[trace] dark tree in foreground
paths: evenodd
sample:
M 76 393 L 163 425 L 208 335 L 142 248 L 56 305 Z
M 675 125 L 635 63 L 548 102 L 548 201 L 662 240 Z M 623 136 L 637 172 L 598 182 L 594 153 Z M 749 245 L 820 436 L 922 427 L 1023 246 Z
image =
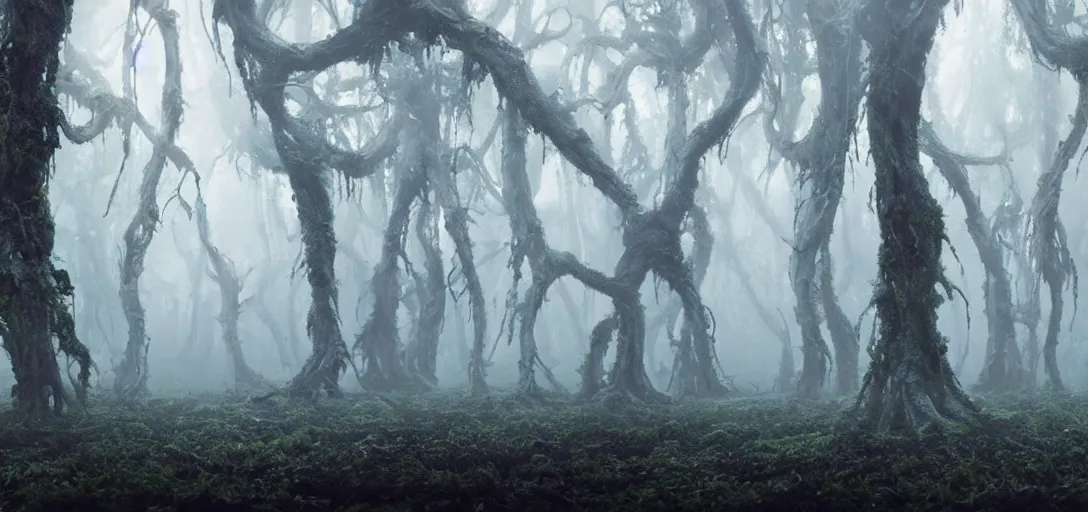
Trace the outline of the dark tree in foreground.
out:
M 55 336 L 61 352 L 76 359 L 80 368 L 76 388 L 77 398 L 82 402 L 88 389 L 91 361 L 87 348 L 76 338 L 74 324 L 67 302 L 74 292 L 66 271 L 55 267 L 52 258 L 55 230 L 47 189 L 52 158 L 60 143 L 59 129 L 64 119 L 53 90 L 59 67 L 59 51 L 70 21 L 73 1 L 45 2 L 37 0 L 13 0 L 5 3 L 3 41 L 0 52 L 0 101 L 5 105 L 0 120 L 0 263 L 0 336 L 11 359 L 15 382 L 12 393 L 17 408 L 31 415 L 60 414 L 68 404 L 76 403 L 66 392 L 53 341 Z
M 861 12 L 857 23 L 870 47 L 870 80 L 867 98 L 868 129 L 876 176 L 874 188 L 881 238 L 878 260 L 879 273 L 873 299 L 880 322 L 879 335 L 869 350 L 872 360 L 857 401 L 864 422 L 876 428 L 909 430 L 940 421 L 963 418 L 977 410 L 961 388 L 946 358 L 947 342 L 937 330 L 937 309 L 942 301 L 937 285 L 952 289 L 945 276 L 940 254 L 946 237 L 942 208 L 931 194 L 919 160 L 919 128 L 922 92 L 925 85 L 925 63 L 947 0 L 905 2 L 898 0 L 870 0 Z

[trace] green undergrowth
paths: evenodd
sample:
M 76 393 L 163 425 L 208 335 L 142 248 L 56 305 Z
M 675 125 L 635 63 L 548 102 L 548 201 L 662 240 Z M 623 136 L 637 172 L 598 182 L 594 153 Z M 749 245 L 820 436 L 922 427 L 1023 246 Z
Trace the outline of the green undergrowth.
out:
M 986 413 L 985 426 L 931 429 L 912 438 L 865 434 L 842 428 L 844 404 L 762 399 L 680 403 L 649 408 L 611 403 L 577 404 L 555 401 L 543 405 L 503 395 L 477 401 L 454 393 L 421 396 L 356 397 L 305 404 L 275 397 L 259 403 L 225 397 L 155 398 L 133 406 L 97 401 L 86 414 L 50 423 L 28 423 L 9 415 L 0 418 L 0 510 L 593 510 L 670 510 L 1085 510 L 1088 497 L 1088 400 L 1082 396 L 1016 395 L 981 402 Z

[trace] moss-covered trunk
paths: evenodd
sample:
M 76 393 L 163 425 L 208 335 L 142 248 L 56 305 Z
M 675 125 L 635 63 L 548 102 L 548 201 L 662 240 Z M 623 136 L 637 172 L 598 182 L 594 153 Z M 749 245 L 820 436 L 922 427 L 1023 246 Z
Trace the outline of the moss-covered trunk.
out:
M 948 286 L 940 256 L 946 236 L 942 209 L 931 193 L 920 163 L 918 134 L 922 93 L 925 83 L 925 63 L 947 0 L 931 0 L 917 7 L 895 0 L 871 0 L 862 11 L 858 23 L 870 47 L 870 83 L 867 97 L 868 127 L 875 170 L 875 197 L 881 237 L 878 259 L 879 274 L 874 299 L 880 325 L 877 340 L 870 348 L 872 361 L 859 396 L 863 420 L 880 429 L 913 429 L 931 423 L 959 417 L 975 409 L 954 376 L 946 356 L 947 342 L 937 330 L 937 309 L 942 301 L 937 285 Z
M 58 339 L 60 351 L 76 359 L 80 367 L 76 391 L 79 398 L 83 398 L 89 385 L 90 355 L 75 336 L 74 323 L 65 298 L 72 296 L 72 287 L 66 272 L 55 267 L 52 258 L 55 230 L 48 198 L 48 182 L 52 158 L 60 143 L 58 128 L 63 118 L 53 89 L 59 65 L 58 53 L 70 21 L 73 1 L 50 2 L 13 0 L 5 3 L 4 44 L 0 48 L 0 100 L 5 106 L 0 117 L 0 263 L 0 336 L 11 359 L 15 382 L 12 392 L 16 408 L 33 415 L 60 414 L 71 401 L 65 390 L 53 343 L 54 336 Z

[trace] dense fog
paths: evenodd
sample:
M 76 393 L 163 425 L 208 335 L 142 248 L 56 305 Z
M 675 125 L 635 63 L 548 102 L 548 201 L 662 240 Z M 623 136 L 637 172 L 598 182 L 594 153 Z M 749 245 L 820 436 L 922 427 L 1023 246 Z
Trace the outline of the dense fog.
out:
M 76 2 L 56 89 L 72 128 L 113 116 L 110 127 L 84 144 L 63 140 L 48 191 L 57 224 L 55 257 L 73 278 L 75 331 L 95 360 L 94 392 L 113 391 L 134 329 L 121 293 L 134 247 L 149 242 L 136 289 L 146 325 L 146 387 L 154 393 L 221 391 L 291 381 L 312 355 L 315 336 L 340 337 L 352 360 L 341 374 L 344 390 L 397 386 L 364 378 L 384 347 L 395 347 L 404 362 L 414 340 L 438 336 L 434 383 L 441 388 L 468 388 L 477 370 L 493 389 L 518 386 L 525 314 L 511 321 L 535 280 L 524 248 L 514 269 L 511 248 L 535 244 L 513 236 L 511 225 L 533 229 L 503 169 L 518 133 L 491 77 L 457 51 L 406 40 L 372 63 L 340 62 L 320 72 L 292 74 L 283 89 L 288 118 L 320 135 L 320 144 L 344 153 L 369 152 L 366 162 L 328 151 L 319 173 L 332 197 L 338 334 L 307 332 L 313 282 L 308 280 L 298 208 L 265 108 L 252 103 L 239 69 L 230 14 L 203 1 L 174 2 L 180 63 L 174 62 L 153 2 L 136 10 L 122 0 Z M 1041 354 L 1053 301 L 1029 247 L 1032 206 L 1040 178 L 1073 125 L 1079 87 L 1072 76 L 1038 60 L 1021 22 L 1009 2 L 953 2 L 929 55 L 923 105 L 922 163 L 931 191 L 943 208 L 949 241 L 942 255 L 952 299 L 940 305 L 938 328 L 949 340 L 947 356 L 962 385 L 970 390 L 982 376 L 994 335 L 1008 334 L 1007 324 L 987 318 L 987 274 L 964 207 L 975 200 L 996 237 L 1014 308 L 1006 312 L 1033 386 L 1046 383 Z M 805 359 L 790 257 L 813 224 L 795 228 L 795 212 L 809 208 L 797 161 L 789 155 L 815 126 L 822 90 L 806 1 L 747 1 L 763 72 L 748 78 L 757 89 L 724 140 L 701 160 L 694 200 L 704 215 L 687 217 L 681 242 L 706 314 L 716 372 L 726 388 L 761 393 L 794 393 Z M 736 94 L 742 52 L 731 33 L 704 35 L 704 18 L 723 9 L 700 1 L 477 0 L 466 9 L 521 48 L 541 90 L 583 127 L 600 156 L 650 210 L 663 202 L 688 132 Z M 824 305 L 816 308 L 828 353 L 827 376 L 817 395 L 855 393 L 869 362 L 873 290 L 880 237 L 872 196 L 874 173 L 864 103 L 847 153 L 845 183 L 828 249 L 813 257 L 813 277 L 831 264 L 832 296 L 860 338 L 854 382 L 835 382 L 838 359 Z M 568 252 L 588 270 L 612 275 L 624 252 L 624 216 L 587 175 L 534 126 L 522 133 L 525 174 L 548 249 Z M 533 331 L 539 355 L 535 374 L 541 388 L 581 389 L 594 327 L 613 313 L 613 300 L 567 275 L 549 287 Z M 1072 268 L 1088 255 L 1085 184 L 1078 176 L 1081 152 L 1076 148 L 1057 211 L 1068 262 L 1056 362 L 1067 388 L 1088 385 L 1085 315 L 1076 314 L 1077 282 Z M 675 352 L 687 334 L 680 298 L 656 270 L 640 285 L 645 315 L 645 369 L 657 391 L 677 392 Z M 338 0 L 266 0 L 256 7 L 276 36 L 290 42 L 320 42 L 348 24 L 369 2 Z M 179 64 L 182 111 L 174 145 L 154 143 L 173 122 L 163 100 Z M 425 161 L 429 191 L 406 206 L 396 199 L 411 179 L 416 152 Z M 937 164 L 944 154 L 961 164 L 967 198 Z M 454 244 L 466 226 L 478 290 Z M 1079 34 L 1084 15 L 1058 1 L 1068 33 Z M 425 322 L 427 301 L 444 300 L 439 324 Z M 713 238 L 709 252 L 699 252 L 694 240 L 702 226 Z M 852 1 L 827 1 L 827 10 L 850 14 Z M 617 344 L 609 342 L 603 368 L 612 369 Z M 230 352 L 231 336 L 240 342 L 241 354 Z M 13 381 L 5 366 L 0 385 Z M 827 296 L 824 281 L 812 288 Z

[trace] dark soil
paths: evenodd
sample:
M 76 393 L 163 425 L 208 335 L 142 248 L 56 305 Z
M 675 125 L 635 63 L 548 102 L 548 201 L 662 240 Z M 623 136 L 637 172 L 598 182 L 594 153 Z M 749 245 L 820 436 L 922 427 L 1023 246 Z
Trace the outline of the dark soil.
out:
M 766 399 L 682 403 L 652 408 L 611 403 L 574 404 L 559 400 L 543 405 L 506 396 L 477 401 L 450 393 L 424 396 L 360 397 L 309 404 L 273 398 L 257 403 L 229 397 L 162 398 L 127 406 L 99 401 L 86 414 L 48 423 L 28 423 L 9 415 L 0 419 L 0 510 L 285 510 L 667 511 L 818 510 L 1088 510 L 1088 396 L 1016 395 L 981 402 L 987 415 L 983 426 L 933 429 L 911 438 L 862 434 L 843 427 L 845 404 Z

